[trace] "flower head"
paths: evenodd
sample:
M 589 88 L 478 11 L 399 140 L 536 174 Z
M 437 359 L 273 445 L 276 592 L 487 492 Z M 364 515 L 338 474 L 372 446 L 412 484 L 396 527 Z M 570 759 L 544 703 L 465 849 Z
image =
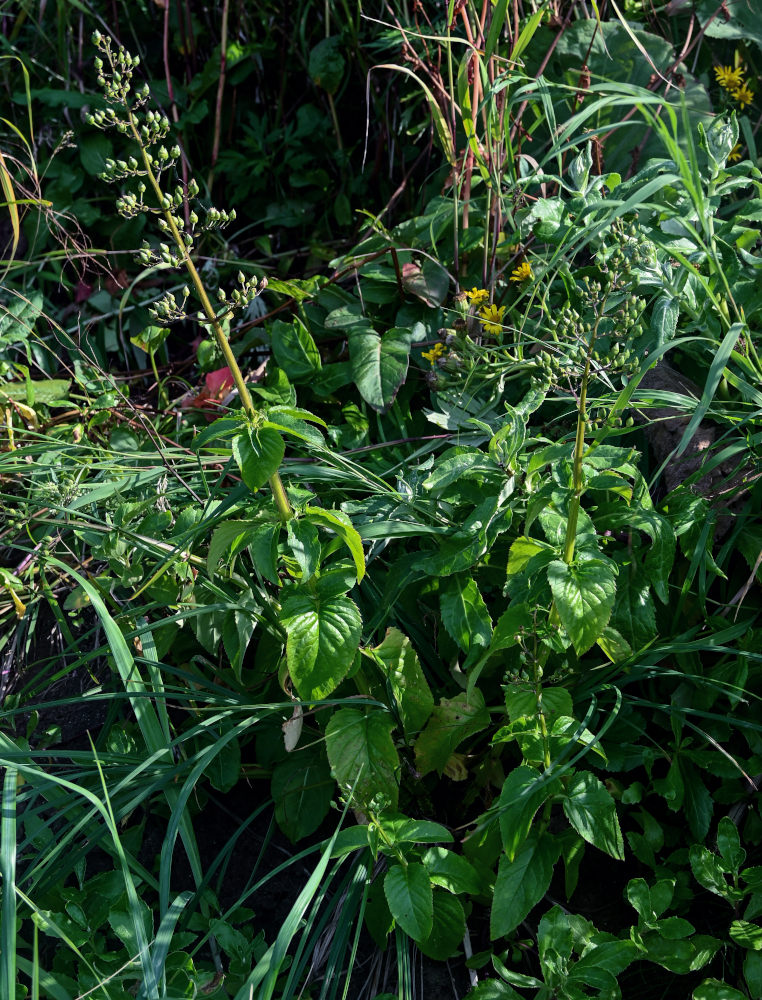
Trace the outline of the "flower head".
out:
M 505 306 L 498 307 L 493 304 L 480 308 L 478 315 L 481 321 L 483 330 L 486 334 L 495 335 L 499 335 L 502 331 L 502 321 L 506 310 Z
M 487 303 L 489 299 L 489 291 L 485 289 L 480 289 L 474 286 L 471 290 L 467 290 L 465 294 L 471 304 L 472 305 L 477 308 Z
M 526 261 L 524 261 L 514 269 L 509 279 L 514 282 L 521 282 L 532 279 L 534 275 L 530 264 Z
M 741 85 L 731 90 L 732 97 L 736 100 L 742 109 L 747 105 L 751 104 L 754 98 L 754 94 L 745 82 Z
M 429 361 L 433 365 L 441 358 L 445 351 L 445 345 L 439 341 L 430 351 L 422 351 L 422 357 Z
M 714 67 L 715 76 L 719 84 L 725 89 L 731 92 L 744 84 L 743 75 L 743 67 L 739 65 L 733 68 L 729 66 L 718 66 Z
M 732 163 L 737 162 L 741 159 L 742 153 L 743 148 L 741 143 L 737 143 L 730 152 L 727 157 L 728 161 Z

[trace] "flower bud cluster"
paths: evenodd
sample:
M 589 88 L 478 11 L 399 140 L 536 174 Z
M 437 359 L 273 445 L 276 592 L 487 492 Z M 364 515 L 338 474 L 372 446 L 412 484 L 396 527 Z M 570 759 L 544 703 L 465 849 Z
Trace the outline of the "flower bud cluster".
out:
M 186 319 L 190 316 L 185 307 L 190 293 L 190 287 L 184 286 L 182 293 L 182 305 L 178 305 L 175 295 L 170 291 L 166 292 L 148 308 L 153 318 L 158 322 L 162 324 Z
M 140 62 L 140 58 L 132 55 L 120 45 L 114 53 L 111 44 L 111 39 L 96 31 L 91 38 L 108 63 L 108 69 L 104 64 L 103 59 L 97 56 L 94 62 L 99 85 L 103 88 L 106 99 L 109 103 L 121 105 L 132 110 L 139 108 L 147 101 L 149 94 L 147 84 L 137 88 L 130 103 L 130 92 L 132 88 L 132 77 Z M 111 117 L 100 112 L 92 116 L 97 127 L 104 127 L 102 122 Z

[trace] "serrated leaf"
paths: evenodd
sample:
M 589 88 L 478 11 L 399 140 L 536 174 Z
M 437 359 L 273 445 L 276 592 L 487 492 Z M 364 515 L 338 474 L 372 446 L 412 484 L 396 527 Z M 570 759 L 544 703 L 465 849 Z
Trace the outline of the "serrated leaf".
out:
M 406 736 L 411 736 L 420 732 L 433 710 L 434 700 L 420 665 L 418 657 L 409 640 L 399 629 L 390 628 L 381 644 L 373 649 L 373 653 L 381 662 L 386 672 L 399 708 Z
M 291 380 L 313 375 L 320 371 L 322 365 L 319 351 L 311 335 L 299 317 L 295 316 L 290 323 L 275 319 L 270 331 L 272 348 L 277 363 Z
M 312 523 L 329 529 L 341 538 L 349 550 L 355 564 L 358 583 L 362 580 L 365 573 L 365 560 L 361 537 L 352 524 L 348 516 L 343 512 L 308 506 L 304 508 L 304 514 Z
M 537 696 L 533 690 L 518 687 L 514 685 L 507 685 L 505 700 L 509 717 L 512 722 L 523 716 L 535 717 L 538 713 Z M 569 691 L 561 687 L 548 687 L 542 689 L 542 714 L 552 721 L 562 716 L 573 717 L 573 703 Z
M 408 368 L 411 338 L 410 331 L 394 328 L 380 336 L 370 328 L 349 331 L 349 350 L 353 376 L 360 394 L 369 405 L 380 412 L 385 412 L 392 404 L 400 387 L 405 380 Z
M 465 858 L 443 847 L 436 846 L 428 849 L 422 857 L 422 861 L 428 873 L 431 882 L 453 893 L 468 893 L 476 896 L 481 890 L 481 881 L 473 865 Z
M 281 829 L 291 841 L 295 842 L 312 833 L 318 828 L 328 813 L 335 786 L 328 764 L 320 753 L 299 750 L 275 765 L 271 780 L 271 791 L 275 804 L 275 817 Z
M 396 864 L 389 869 L 384 880 L 384 891 L 389 908 L 398 926 L 415 940 L 425 939 L 431 933 L 433 924 L 433 900 L 432 889 L 425 868 L 419 863 L 412 862 L 404 866 Z
M 555 550 L 549 544 L 527 536 L 520 536 L 511 544 L 506 572 L 507 576 L 512 576 L 524 570 L 531 559 L 542 553 L 547 554 L 549 562 Z
M 555 793 L 558 787 L 558 781 L 549 780 L 533 768 L 525 764 L 521 764 L 512 771 L 504 781 L 499 800 L 499 823 L 503 847 L 509 860 L 513 859 L 527 838 L 535 815 L 542 804 Z
M 649 643 L 656 635 L 656 624 L 654 603 L 650 591 L 650 583 L 643 569 L 634 561 L 627 565 L 621 566 L 617 579 L 617 590 L 615 603 L 610 620 L 610 625 L 624 635 L 634 650 L 638 650 Z
M 458 575 L 443 580 L 440 589 L 440 605 L 443 625 L 460 649 L 467 653 L 475 648 L 485 648 L 489 645 L 492 634 L 492 623 L 486 606 L 476 583 L 473 579 Z
M 624 860 L 623 840 L 616 812 L 615 801 L 600 780 L 589 772 L 580 772 L 573 777 L 568 786 L 563 801 L 564 812 L 574 829 L 587 841 L 617 859 Z
M 478 449 L 471 449 L 440 459 L 432 472 L 423 482 L 423 488 L 439 494 L 448 486 L 462 478 L 467 476 L 489 474 L 501 474 L 500 469 L 491 457 Z
M 502 425 L 489 442 L 488 450 L 491 458 L 499 465 L 505 468 L 509 467 L 523 446 L 526 434 L 526 422 L 518 411 L 509 405 L 505 403 L 505 413 L 501 415 Z
M 287 533 L 288 543 L 294 557 L 302 571 L 302 580 L 305 582 L 313 576 L 319 567 L 321 551 L 317 528 L 309 520 L 293 518 L 287 523 Z
M 464 909 L 459 900 L 454 896 L 446 892 L 433 890 L 433 915 L 431 932 L 425 939 L 416 939 L 417 946 L 424 955 L 437 961 L 443 961 L 455 955 L 462 943 L 466 929 Z
M 399 769 L 399 758 L 391 737 L 394 721 L 388 713 L 371 709 L 363 711 L 357 709 L 341 708 L 333 715 L 326 726 L 326 749 L 334 776 L 346 794 L 352 789 L 355 808 L 366 808 L 376 796 L 381 795 L 388 801 L 390 808 L 396 809 L 398 798 L 397 776 Z
M 531 837 L 525 841 L 512 861 L 506 854 L 500 858 L 490 918 L 490 938 L 494 940 L 510 933 L 518 927 L 537 903 L 543 898 L 549 887 L 557 854 L 555 846 L 550 837 Z
M 438 823 L 430 821 L 412 819 L 402 815 L 389 814 L 387 810 L 384 814 L 382 824 L 385 833 L 393 843 L 430 843 L 453 842 L 453 836 L 447 828 Z
M 490 722 L 489 713 L 486 708 L 483 696 L 478 689 L 474 689 L 470 698 L 464 693 L 458 695 L 451 699 L 442 699 L 439 705 L 434 708 L 426 727 L 415 742 L 416 767 L 422 776 L 434 770 L 442 773 L 451 755 L 465 739 L 487 728 Z
M 589 559 L 570 566 L 560 560 L 553 561 L 548 568 L 548 578 L 561 622 L 570 638 L 578 655 L 587 651 L 599 638 L 610 617 L 616 595 L 616 564 L 598 559 Z
M 285 447 L 280 432 L 265 425 L 256 429 L 244 429 L 232 438 L 231 445 L 233 455 L 244 482 L 252 493 L 256 493 L 277 472 L 285 452 Z
M 358 608 L 350 598 L 342 595 L 326 596 L 316 593 L 301 591 L 284 599 L 279 619 L 287 634 L 287 660 L 289 673 L 300 697 L 306 701 L 314 701 L 328 696 L 338 685 L 348 672 L 354 660 L 362 630 L 362 620 Z

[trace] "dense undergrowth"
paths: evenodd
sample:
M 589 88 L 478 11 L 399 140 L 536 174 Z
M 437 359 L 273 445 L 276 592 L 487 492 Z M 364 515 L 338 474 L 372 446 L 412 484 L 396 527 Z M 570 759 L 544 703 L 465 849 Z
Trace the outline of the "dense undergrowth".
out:
M 2 765 L 0 995 L 20 998 L 427 997 L 443 991 L 435 972 L 448 961 L 454 995 L 481 1000 L 681 997 L 708 1000 L 762 997 L 762 726 L 759 722 L 762 396 L 757 69 L 762 38 L 753 4 L 629 5 L 393 4 L 362 11 L 354 5 L 162 3 L 0 4 L 3 62 L 0 368 L 3 423 L 0 457 L 0 761 Z

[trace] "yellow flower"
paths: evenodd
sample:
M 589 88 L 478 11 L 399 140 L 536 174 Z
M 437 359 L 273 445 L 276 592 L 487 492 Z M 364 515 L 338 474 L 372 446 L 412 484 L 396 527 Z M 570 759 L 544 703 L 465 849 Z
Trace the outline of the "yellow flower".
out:
M 530 264 L 526 261 L 524 261 L 514 269 L 510 277 L 510 280 L 516 282 L 522 282 L 533 278 L 533 272 Z
M 501 324 L 506 310 L 505 306 L 498 307 L 493 304 L 488 306 L 484 306 L 480 309 L 478 314 L 482 324 L 483 330 L 486 334 L 495 335 L 500 334 L 502 329 Z
M 422 351 L 422 357 L 429 361 L 432 365 L 435 365 L 437 361 L 445 353 L 445 346 L 440 341 L 429 351 Z
M 718 83 L 725 89 L 731 91 L 740 87 L 744 84 L 743 75 L 743 67 L 739 66 L 732 68 L 729 66 L 716 66 L 714 70 Z
M 728 161 L 733 163 L 738 162 L 741 158 L 742 154 L 743 144 L 737 143 L 733 148 L 728 155 Z
M 754 98 L 754 94 L 749 87 L 747 83 L 743 83 L 742 85 L 730 90 L 733 97 L 739 104 L 742 109 L 747 105 L 751 104 Z
M 485 289 L 481 289 L 474 287 L 469 291 L 468 289 L 465 294 L 471 304 L 477 308 L 488 302 L 489 298 L 489 291 Z

